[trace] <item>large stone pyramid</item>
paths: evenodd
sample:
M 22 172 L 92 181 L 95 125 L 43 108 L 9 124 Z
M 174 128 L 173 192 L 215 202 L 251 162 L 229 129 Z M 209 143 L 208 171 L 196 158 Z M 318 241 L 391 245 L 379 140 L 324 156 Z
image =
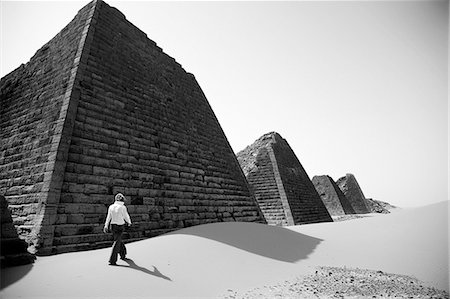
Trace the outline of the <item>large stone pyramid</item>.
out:
M 268 224 L 275 225 L 290 225 L 331 221 L 332 219 L 326 208 L 320 198 L 307 174 L 289 145 L 278 133 L 273 132 L 264 135 L 257 140 L 252 144 L 237 154 L 237 158 L 252 189 Z
M 370 213 L 370 208 L 367 206 L 366 199 L 354 175 L 352 174 L 346 174 L 346 176 L 339 178 L 336 183 L 350 203 L 352 207 L 357 214 L 361 214 Z
M 347 198 L 345 196 L 330 176 L 324 175 L 319 176 L 315 176 L 312 178 L 312 182 L 331 216 L 338 216 L 348 214 L 355 214 L 355 212 Z
M 36 53 L 27 64 L 21 66 L 1 80 L 0 123 L 0 193 L 6 196 L 19 235 L 40 255 L 96 248 L 111 244 L 111 236 L 101 233 L 108 205 L 112 203 L 117 192 L 123 192 L 128 199 L 129 211 L 135 225 L 127 232 L 128 240 L 136 240 L 188 226 L 219 221 L 250 221 L 265 222 L 233 152 L 206 98 L 193 75 L 188 73 L 172 58 L 167 55 L 141 31 L 132 24 L 116 9 L 99 0 L 87 4 L 64 29 Z

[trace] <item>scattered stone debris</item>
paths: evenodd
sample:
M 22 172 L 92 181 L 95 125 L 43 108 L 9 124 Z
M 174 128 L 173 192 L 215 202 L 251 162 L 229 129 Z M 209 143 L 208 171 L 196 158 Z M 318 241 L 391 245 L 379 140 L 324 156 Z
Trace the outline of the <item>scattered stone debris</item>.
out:
M 333 267 L 318 267 L 316 271 L 306 276 L 298 277 L 292 280 L 282 282 L 276 285 L 260 287 L 241 293 L 229 289 L 222 298 L 232 299 L 249 298 L 394 298 L 449 298 L 449 293 L 446 291 L 427 286 L 417 279 L 410 276 L 386 273 L 382 271 L 378 271 L 363 269 L 356 269 Z
M 392 205 L 389 203 L 383 201 L 371 199 L 368 199 L 375 202 L 384 209 L 390 212 L 391 211 L 398 208 L 397 206 Z
M 371 217 L 371 215 L 369 214 L 351 214 L 353 215 L 348 215 L 334 216 L 332 217 L 334 222 L 337 222 L 351 220 L 355 219 Z
M 378 213 L 387 214 L 391 212 L 385 207 L 391 206 L 387 203 L 386 203 L 383 202 L 383 205 L 381 201 L 374 200 L 370 198 L 366 198 L 366 204 L 371 212 L 374 213 Z

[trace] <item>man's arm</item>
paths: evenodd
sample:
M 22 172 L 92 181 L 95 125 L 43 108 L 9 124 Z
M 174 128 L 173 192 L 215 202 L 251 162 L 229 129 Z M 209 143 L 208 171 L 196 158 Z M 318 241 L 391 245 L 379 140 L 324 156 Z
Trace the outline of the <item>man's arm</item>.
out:
M 103 231 L 106 233 L 108 232 L 109 228 L 109 224 L 112 218 L 111 212 L 111 208 L 109 206 L 108 211 L 107 217 L 105 222 Z
M 128 207 L 124 206 L 123 213 L 123 217 L 125 222 L 130 226 L 131 226 L 132 222 L 131 223 L 131 219 L 128 213 L 127 208 Z

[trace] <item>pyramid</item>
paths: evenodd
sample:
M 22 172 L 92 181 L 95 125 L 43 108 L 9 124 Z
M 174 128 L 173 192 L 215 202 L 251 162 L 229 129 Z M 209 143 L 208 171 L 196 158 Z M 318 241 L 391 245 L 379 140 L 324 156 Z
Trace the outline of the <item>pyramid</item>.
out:
M 346 174 L 346 176 L 339 178 L 336 183 L 350 203 L 355 212 L 358 214 L 370 213 L 370 209 L 366 203 L 366 199 L 355 177 L 353 174 Z
M 255 196 L 268 224 L 275 225 L 291 225 L 321 222 L 332 221 L 331 217 L 316 191 L 312 183 L 297 157 L 287 142 L 277 132 L 272 132 L 262 136 L 251 145 L 240 151 L 237 155 L 238 160 L 245 174 Z
M 29 61 L 0 80 L 0 124 L 0 194 L 4 194 L 8 201 L 18 233 L 29 245 L 29 250 L 42 255 L 104 247 L 111 244 L 111 236 L 102 233 L 108 205 L 112 203 L 117 192 L 122 192 L 128 199 L 128 209 L 134 224 L 125 234 L 128 241 L 138 240 L 192 225 L 224 221 L 240 221 L 265 222 L 236 158 L 216 117 L 194 76 L 186 72 L 174 59 L 167 55 L 141 31 L 128 21 L 121 12 L 102 1 L 93 1 L 81 9 L 72 21 L 50 41 L 37 51 Z
M 338 216 L 348 214 L 356 214 L 350 203 L 342 192 L 330 176 L 324 175 L 319 176 L 315 176 L 312 178 L 312 182 L 331 216 Z

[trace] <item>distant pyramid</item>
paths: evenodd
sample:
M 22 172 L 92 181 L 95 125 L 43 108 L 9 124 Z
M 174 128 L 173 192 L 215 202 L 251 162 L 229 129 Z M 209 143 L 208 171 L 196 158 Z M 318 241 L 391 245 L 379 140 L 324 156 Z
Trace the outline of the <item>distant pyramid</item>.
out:
M 122 192 L 128 199 L 127 205 L 134 225 L 125 233 L 128 240 L 138 240 L 188 226 L 221 221 L 246 221 L 265 222 L 241 169 L 221 127 L 197 81 L 141 31 L 128 21 L 121 12 L 101 1 L 93 1 L 80 10 L 73 20 L 50 41 L 37 51 L 31 60 L 3 78 L 0 83 L 0 194 L 4 194 L 12 210 L 15 225 L 19 233 L 37 254 L 49 254 L 103 247 L 111 244 L 111 235 L 101 233 L 108 205 L 112 203 L 117 192 Z
M 287 142 L 277 133 L 273 132 L 264 135 L 257 140 L 252 144 L 237 154 L 237 158 L 252 189 L 268 224 L 275 225 L 289 225 L 333 221 L 320 198 L 307 174 Z
M 353 174 L 346 174 L 346 176 L 341 178 L 337 180 L 337 184 L 343 193 L 350 203 L 355 212 L 358 214 L 370 213 L 370 209 L 366 203 L 366 199 L 355 177 Z
M 355 214 L 355 212 L 347 198 L 345 196 L 330 176 L 324 175 L 319 176 L 314 176 L 312 181 L 318 193 L 326 207 L 331 216 L 338 216 L 348 214 Z

